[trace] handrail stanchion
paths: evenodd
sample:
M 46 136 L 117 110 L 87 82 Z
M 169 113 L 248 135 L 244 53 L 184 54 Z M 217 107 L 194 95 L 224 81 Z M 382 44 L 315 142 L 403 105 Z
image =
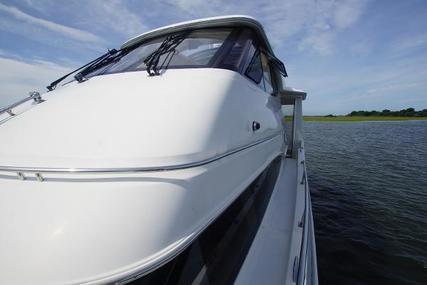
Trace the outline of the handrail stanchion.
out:
M 13 113 L 12 109 L 28 101 L 33 100 L 37 104 L 44 102 L 44 101 L 41 97 L 40 93 L 35 91 L 29 93 L 29 97 L 27 97 L 16 102 L 4 108 L 0 109 L 0 115 L 4 114 L 2 113 L 7 113 L 11 116 L 13 116 L 17 114 Z

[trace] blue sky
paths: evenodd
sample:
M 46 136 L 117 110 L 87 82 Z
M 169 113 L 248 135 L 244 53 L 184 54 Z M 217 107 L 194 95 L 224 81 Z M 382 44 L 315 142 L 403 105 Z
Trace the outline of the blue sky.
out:
M 264 26 L 276 53 L 286 64 L 289 75 L 287 85 L 308 90 L 309 97 L 303 109 L 306 114 L 344 114 L 357 109 L 399 109 L 411 107 L 418 109 L 427 109 L 427 0 L 394 1 L 390 0 L 342 0 L 230 1 L 178 0 L 144 1 L 128 0 L 82 1 L 72 0 L 64 1 L 44 0 L 0 1 L 0 107 L 25 95 L 32 90 L 44 91 L 46 85 L 68 71 L 79 66 L 105 52 L 107 48 L 117 47 L 129 38 L 154 28 L 172 23 L 204 17 L 232 14 L 245 14 L 257 18 Z

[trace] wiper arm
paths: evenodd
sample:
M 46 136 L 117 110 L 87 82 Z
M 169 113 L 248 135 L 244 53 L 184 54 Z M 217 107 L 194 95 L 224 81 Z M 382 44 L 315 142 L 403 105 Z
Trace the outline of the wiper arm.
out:
M 64 80 L 66 78 L 70 75 L 84 68 L 83 72 L 91 66 L 96 65 L 100 62 L 101 62 L 107 58 L 117 53 L 117 50 L 115 49 L 111 49 L 113 50 L 110 50 L 106 53 L 92 61 L 84 65 L 54 81 L 48 86 L 46 88 L 50 91 L 54 90 L 56 88 L 57 84 Z
M 147 71 L 150 76 L 160 75 L 159 70 L 163 67 L 168 59 L 168 65 L 176 51 L 176 47 L 182 42 L 191 31 L 186 31 L 181 33 L 171 35 L 166 38 L 158 48 L 144 59 L 144 63 L 145 63 L 147 67 Z M 160 58 L 163 54 L 168 54 L 160 66 L 158 66 Z
M 110 53 L 110 55 L 105 57 L 94 63 L 88 66 L 76 74 L 74 77 L 78 82 L 86 81 L 85 76 L 88 74 L 119 59 L 128 53 L 131 49 L 120 49 L 119 51 L 115 50 L 112 50 L 115 52 Z

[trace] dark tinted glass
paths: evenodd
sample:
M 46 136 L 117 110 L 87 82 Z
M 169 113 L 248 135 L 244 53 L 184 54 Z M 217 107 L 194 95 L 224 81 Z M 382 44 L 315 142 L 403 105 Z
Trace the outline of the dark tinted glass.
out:
M 253 46 L 253 35 L 252 31 L 247 29 L 243 29 L 234 33 L 233 37 L 230 41 L 230 46 L 225 52 L 224 56 L 221 61 L 218 67 L 232 70 L 240 72 L 245 69 L 241 68 L 248 63 L 254 54 L 248 55 L 251 46 Z
M 271 69 L 270 64 L 266 56 L 262 53 L 262 64 L 264 81 L 265 87 L 265 91 L 270 94 L 273 92 L 273 85 L 272 80 Z
M 245 72 L 245 75 L 256 83 L 258 84 L 260 83 L 263 76 L 263 72 L 261 59 L 259 51 L 256 51 L 249 64 Z

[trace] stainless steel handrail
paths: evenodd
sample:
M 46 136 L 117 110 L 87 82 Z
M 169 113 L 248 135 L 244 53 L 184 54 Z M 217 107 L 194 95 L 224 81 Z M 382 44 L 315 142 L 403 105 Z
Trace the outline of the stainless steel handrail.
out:
M 303 234 L 301 247 L 300 252 L 299 266 L 298 273 L 297 284 L 307 284 L 318 285 L 317 272 L 316 252 L 315 245 L 313 227 L 313 220 L 312 216 L 311 203 L 310 192 L 308 186 L 308 180 L 306 170 L 305 159 L 304 155 L 303 148 L 299 148 L 299 160 L 300 158 L 303 170 L 301 184 L 304 184 L 304 194 L 305 198 L 304 211 L 304 217 Z M 309 272 L 311 276 L 307 276 L 307 272 Z
M 302 148 L 299 148 L 299 153 L 298 157 L 301 159 L 302 169 L 303 172 L 302 177 L 301 184 L 304 184 L 304 189 L 305 193 L 304 194 L 305 198 L 304 205 L 304 217 L 303 234 L 299 262 L 299 268 L 298 273 L 297 284 L 304 284 L 306 275 L 307 258 L 308 242 L 308 230 L 309 222 L 308 218 L 309 216 L 308 201 L 309 197 L 308 196 L 307 177 L 305 174 L 305 159 L 303 156 L 303 152 Z
M 29 97 L 27 97 L 16 102 L 4 108 L 0 109 L 0 115 L 7 112 L 9 113 L 13 110 L 12 109 L 28 101 L 33 100 L 37 103 L 40 103 L 44 101 L 42 100 L 39 92 L 30 92 L 30 93 Z M 12 113 L 11 116 L 13 116 Z
M 316 246 L 315 239 L 314 225 L 312 209 L 310 191 L 308 191 L 309 201 L 309 207 L 310 211 L 309 218 L 309 232 L 310 230 L 309 239 L 309 247 L 308 249 L 310 253 L 310 262 L 306 265 L 309 266 L 310 270 L 309 282 L 306 284 L 317 285 L 318 285 L 318 275 Z
M 273 139 L 280 136 L 281 132 L 278 132 L 271 135 L 244 146 L 238 147 L 219 155 L 210 158 L 195 162 L 174 165 L 164 166 L 138 167 L 110 168 L 57 168 L 35 167 L 24 167 L 4 166 L 0 166 L 0 172 L 29 173 L 61 173 L 72 174 L 85 173 L 89 174 L 100 173 L 127 173 L 144 172 L 167 171 L 183 169 L 200 166 L 210 163 L 233 154 Z

